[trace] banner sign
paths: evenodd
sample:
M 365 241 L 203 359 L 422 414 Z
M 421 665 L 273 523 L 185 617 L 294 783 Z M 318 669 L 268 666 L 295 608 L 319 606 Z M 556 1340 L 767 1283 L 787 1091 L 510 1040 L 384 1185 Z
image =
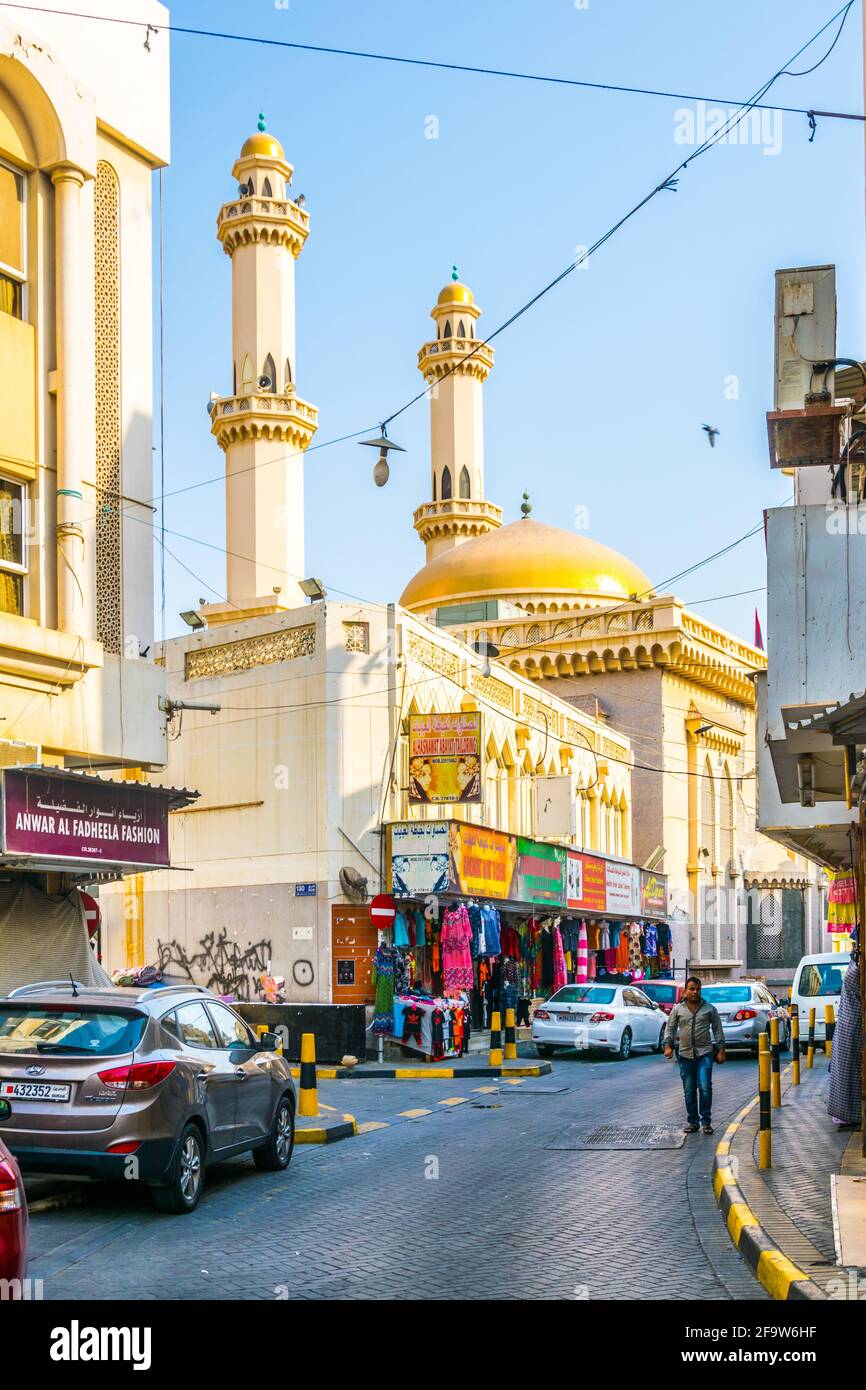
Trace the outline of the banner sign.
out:
M 6 854 L 25 856 L 37 860 L 71 860 L 113 865 L 118 864 L 164 867 L 169 865 L 168 820 L 168 797 L 141 783 L 99 782 L 56 776 L 42 770 L 6 769 L 3 774 L 3 848 Z
M 612 915 L 638 916 L 640 912 L 640 885 L 638 868 L 632 865 L 608 861 L 606 865 L 606 912 Z
M 468 823 L 450 822 L 450 842 L 452 866 L 452 889 L 467 896 L 506 899 L 514 896 L 512 890 L 517 858 L 517 841 L 508 834 Z
M 480 803 L 482 799 L 481 768 L 481 715 L 478 711 L 437 714 L 417 714 L 409 716 L 409 804 Z
M 522 902 L 554 905 L 560 907 L 564 904 L 565 884 L 565 863 L 566 851 L 560 846 L 536 842 L 520 838 L 517 843 L 518 847 L 516 897 Z
M 395 897 L 424 897 L 429 894 L 448 891 L 449 885 L 449 822 L 441 821 L 394 824 L 390 827 L 391 843 L 391 875 L 390 890 Z
M 667 880 L 666 875 L 640 870 L 640 881 L 641 915 L 666 918 L 668 909 L 667 898 Z
M 591 856 L 570 851 L 567 853 L 566 876 L 566 904 L 569 909 L 574 909 L 602 913 L 606 912 L 606 861 Z

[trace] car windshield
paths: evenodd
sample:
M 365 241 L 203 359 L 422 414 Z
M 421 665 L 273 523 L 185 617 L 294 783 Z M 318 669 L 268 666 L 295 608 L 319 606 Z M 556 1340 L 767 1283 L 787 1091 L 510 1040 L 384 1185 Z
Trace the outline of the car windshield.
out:
M 141 1014 L 70 1008 L 66 1006 L 6 1005 L 0 1007 L 0 1054 L 32 1052 L 102 1056 L 132 1052 L 141 1039 L 146 1020 Z
M 548 1004 L 559 1003 L 571 1003 L 588 1002 L 601 1004 L 612 1003 L 615 993 L 615 988 L 590 985 L 574 985 L 563 987 L 548 1000 Z
M 843 979 L 849 964 L 848 958 L 838 962 L 813 962 L 803 968 L 799 985 L 799 994 L 804 997 L 813 997 L 827 995 L 840 995 Z
M 702 989 L 703 998 L 715 1005 L 722 1003 L 749 1003 L 751 999 L 751 986 L 717 985 Z
M 657 1002 L 675 1002 L 676 998 L 676 986 L 669 984 L 660 984 L 652 982 L 639 981 L 639 988 L 652 999 Z

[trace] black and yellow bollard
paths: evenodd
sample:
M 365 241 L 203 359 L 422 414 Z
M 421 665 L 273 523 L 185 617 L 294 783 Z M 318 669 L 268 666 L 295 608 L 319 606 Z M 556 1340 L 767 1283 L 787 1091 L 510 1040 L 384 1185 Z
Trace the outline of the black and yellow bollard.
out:
M 832 1055 L 832 1044 L 835 1027 L 835 1017 L 834 1006 L 831 1004 L 825 1004 L 825 1052 L 829 1061 Z
M 491 1016 L 489 1062 L 490 1066 L 501 1066 L 503 1062 L 503 1056 L 501 1032 L 501 1016 L 499 1012 L 493 1012 Z
M 759 1072 L 759 1169 L 765 1169 L 772 1167 L 771 1111 L 771 1066 L 770 1045 L 765 1032 L 759 1036 L 759 1052 L 758 1056 Z
M 792 1062 L 792 1085 L 800 1085 L 800 1049 L 799 1026 L 799 1014 L 797 1005 L 792 1003 L 791 1022 Z
M 813 1066 L 814 1060 L 815 1027 L 816 1017 L 816 1011 L 813 1006 L 809 1011 L 809 1020 L 807 1049 L 806 1068 L 810 1070 Z
M 779 1020 L 773 1017 L 770 1021 L 771 1082 L 771 1095 L 773 1108 L 779 1108 L 781 1104 L 780 1044 L 779 1035 Z
M 301 1041 L 301 1056 L 298 1112 L 299 1116 L 314 1117 L 318 1115 L 318 1104 L 316 1070 L 315 1036 L 311 1033 L 303 1033 Z
M 517 1047 L 515 1017 L 515 1010 L 507 1007 L 505 1015 L 505 1041 L 504 1056 L 506 1060 L 517 1060 Z

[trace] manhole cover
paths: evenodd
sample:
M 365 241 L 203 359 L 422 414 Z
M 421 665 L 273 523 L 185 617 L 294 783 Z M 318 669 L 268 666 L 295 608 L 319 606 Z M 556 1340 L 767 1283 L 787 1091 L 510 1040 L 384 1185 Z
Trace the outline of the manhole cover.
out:
M 529 1094 L 539 1095 L 550 1094 L 561 1094 L 569 1091 L 571 1088 L 567 1086 L 563 1086 L 536 1084 L 525 1084 L 518 1088 L 514 1087 L 514 1094 L 517 1096 Z
M 578 1133 L 576 1126 L 572 1126 L 544 1147 L 548 1149 L 587 1150 L 647 1150 L 678 1149 L 684 1145 L 685 1135 L 681 1128 L 665 1125 L 643 1124 L 631 1126 L 601 1125 L 589 1132 Z

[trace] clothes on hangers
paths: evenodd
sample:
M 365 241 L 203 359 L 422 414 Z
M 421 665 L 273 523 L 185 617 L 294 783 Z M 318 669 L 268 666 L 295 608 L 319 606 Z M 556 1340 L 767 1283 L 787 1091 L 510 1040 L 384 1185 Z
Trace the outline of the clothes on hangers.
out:
M 444 991 L 446 995 L 456 993 L 464 989 L 471 989 L 473 984 L 473 972 L 471 952 L 472 931 L 468 914 L 465 906 L 461 905 L 444 913 L 442 929 L 442 950 Z
M 372 968 L 372 982 L 375 988 L 374 1011 L 372 1029 L 373 1033 L 379 1035 L 390 1034 L 393 1026 L 394 984 L 394 966 L 396 953 L 393 948 L 380 943 L 375 953 Z

